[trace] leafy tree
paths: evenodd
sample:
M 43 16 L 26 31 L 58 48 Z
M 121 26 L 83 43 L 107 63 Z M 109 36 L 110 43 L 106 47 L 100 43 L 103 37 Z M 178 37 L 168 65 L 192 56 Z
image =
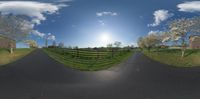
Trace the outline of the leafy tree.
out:
M 145 42 L 143 37 L 140 37 L 137 42 L 138 45 L 141 50 L 145 48 Z
M 184 57 L 185 52 L 187 43 L 186 40 L 187 42 L 187 35 L 189 32 L 190 30 L 191 32 L 191 27 L 195 26 L 194 23 L 195 22 L 191 20 L 193 19 L 186 18 L 188 19 L 184 18 L 180 18 L 182 19 L 177 19 L 170 22 L 169 27 L 169 31 L 174 37 L 175 38 L 179 37 L 181 40 L 181 45 L 182 55 L 180 56 Z
M 26 40 L 25 43 L 29 45 L 30 48 L 37 48 L 38 46 L 36 41 L 32 40 Z
M 146 48 L 148 48 L 149 52 L 151 48 L 155 48 L 156 47 L 160 44 L 161 44 L 161 40 L 159 35 L 155 33 L 156 34 L 151 34 L 145 37 L 145 40 L 144 40 Z
M 140 37 L 138 40 L 138 42 L 137 42 L 139 47 L 143 49 L 146 48 L 147 48 L 149 52 L 151 48 L 154 48 L 161 44 L 161 36 L 157 33 L 152 33 L 154 34 L 150 34 L 144 37 Z
M 32 23 L 31 23 L 28 21 L 18 16 L 10 15 L 0 15 L 0 35 L 2 35 L 6 37 L 12 39 L 10 40 L 15 40 L 15 42 L 19 42 L 25 40 L 28 36 L 29 34 L 33 29 Z M 14 47 L 11 42 L 10 47 L 10 53 L 13 53 L 13 47 Z

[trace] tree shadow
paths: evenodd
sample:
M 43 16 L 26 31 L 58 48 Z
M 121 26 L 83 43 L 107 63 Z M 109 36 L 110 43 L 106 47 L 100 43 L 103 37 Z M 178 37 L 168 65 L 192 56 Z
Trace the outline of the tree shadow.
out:
M 189 50 L 191 51 L 186 51 L 185 57 L 187 57 L 193 54 L 198 53 L 199 50 Z

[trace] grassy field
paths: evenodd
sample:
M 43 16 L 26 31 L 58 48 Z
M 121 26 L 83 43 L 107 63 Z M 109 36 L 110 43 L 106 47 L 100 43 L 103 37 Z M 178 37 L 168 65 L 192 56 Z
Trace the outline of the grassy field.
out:
M 14 50 L 14 53 L 12 54 L 9 53 L 9 50 L 5 49 L 0 49 L 0 65 L 4 65 L 10 63 L 19 59 L 30 53 L 32 51 L 34 50 L 32 49 L 18 49 Z
M 62 63 L 72 68 L 81 70 L 86 71 L 94 71 L 99 70 L 106 69 L 125 60 L 134 53 L 131 51 L 120 51 L 112 53 L 111 51 L 98 51 L 82 49 L 78 50 L 78 51 L 74 49 L 44 49 L 44 50 L 49 56 Z
M 156 50 L 152 50 L 154 51 L 149 52 L 145 50 L 146 51 L 143 51 L 144 54 L 152 59 L 160 62 L 163 63 L 174 66 L 179 67 L 191 67 L 200 66 L 200 50 L 186 50 L 185 55 L 185 57 L 183 58 L 181 58 L 181 50 L 175 49 L 162 49 L 158 51 Z

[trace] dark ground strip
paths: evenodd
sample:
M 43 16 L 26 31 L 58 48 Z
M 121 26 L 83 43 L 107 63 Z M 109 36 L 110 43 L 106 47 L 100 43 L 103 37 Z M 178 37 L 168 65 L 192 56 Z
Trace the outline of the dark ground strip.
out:
M 116 66 L 109 69 L 95 72 L 84 72 L 64 67 L 63 65 L 55 61 L 49 57 L 41 50 L 37 50 L 17 62 L 8 65 L 0 70 L 0 99 L 200 99 L 200 68 L 184 69 L 174 68 L 151 60 L 142 54 L 138 52 L 126 61 Z

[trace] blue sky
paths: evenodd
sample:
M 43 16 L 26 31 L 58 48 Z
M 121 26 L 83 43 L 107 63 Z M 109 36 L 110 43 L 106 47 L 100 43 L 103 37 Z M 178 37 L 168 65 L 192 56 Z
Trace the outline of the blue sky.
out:
M 29 14 L 28 15 L 28 10 L 23 13 L 23 9 L 8 10 L 10 6 L 6 6 L 5 2 L 0 2 L 0 11 L 11 13 L 18 12 L 15 14 L 24 14 L 33 18 L 37 20 L 34 24 L 34 28 L 38 33 L 32 33 L 29 38 L 37 41 L 40 46 L 44 46 L 44 35 L 52 37 L 48 39 L 50 45 L 54 39 L 57 43 L 64 42 L 66 47 L 67 46 L 92 47 L 97 46 L 97 47 L 106 46 L 106 44 L 111 43 L 118 41 L 125 45 L 136 45 L 137 39 L 141 36 L 147 35 L 150 31 L 162 31 L 167 21 L 178 18 L 183 17 L 190 17 L 199 15 L 200 7 L 193 7 L 200 5 L 199 1 L 171 0 L 57 0 L 55 3 L 55 0 L 38 0 L 29 2 L 30 3 L 38 2 L 32 8 L 27 7 L 30 11 L 34 11 L 38 6 L 37 5 L 41 3 L 43 4 L 47 3 L 53 6 L 48 9 L 50 13 L 44 12 L 45 6 L 43 9 L 41 8 L 39 13 L 46 19 L 39 17 L 39 14 L 34 16 Z M 17 8 L 23 7 L 22 8 L 26 7 L 19 5 L 20 3 L 23 5 L 25 1 L 20 1 L 18 5 L 16 4 Z M 23 44 L 18 44 L 18 47 L 24 47 Z M 14 3 L 11 1 L 7 5 L 10 3 Z

